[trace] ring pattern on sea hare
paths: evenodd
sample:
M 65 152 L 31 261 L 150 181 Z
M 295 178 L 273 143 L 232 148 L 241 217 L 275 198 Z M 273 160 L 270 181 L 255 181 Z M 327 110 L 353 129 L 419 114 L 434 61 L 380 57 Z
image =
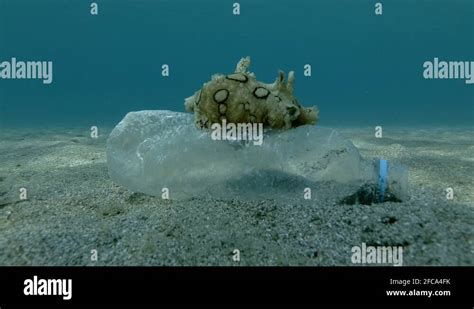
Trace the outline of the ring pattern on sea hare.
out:
M 265 99 L 270 93 L 270 91 L 262 87 L 257 87 L 254 91 L 253 93 L 255 97 L 262 99 Z
M 229 91 L 226 89 L 221 89 L 217 91 L 216 91 L 213 97 L 215 102 L 218 103 L 222 103 L 226 101 L 229 95 Z
M 227 104 L 223 103 L 219 104 L 219 108 L 218 106 L 219 112 L 221 114 L 225 114 L 227 110 Z
M 240 82 L 245 83 L 248 81 L 248 77 L 245 75 L 241 73 L 236 73 L 225 76 L 227 79 Z
M 291 107 L 287 107 L 287 109 L 290 115 L 294 115 L 297 111 L 297 108 L 294 106 L 289 106 Z
M 214 93 L 214 101 L 217 103 L 222 103 L 226 101 L 229 96 L 229 90 L 225 89 L 220 89 L 215 92 L 217 93 Z

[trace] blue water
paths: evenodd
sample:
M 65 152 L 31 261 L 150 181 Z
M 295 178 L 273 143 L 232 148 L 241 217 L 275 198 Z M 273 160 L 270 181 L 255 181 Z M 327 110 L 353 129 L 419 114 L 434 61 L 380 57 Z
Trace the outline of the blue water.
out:
M 54 81 L 46 86 L 39 80 L 0 80 L 0 126 L 69 125 L 114 125 L 129 111 L 147 109 L 169 109 L 184 112 L 184 98 L 191 95 L 216 72 L 229 73 L 241 57 L 249 55 L 252 59 L 252 70 L 260 80 L 270 82 L 274 80 L 279 69 L 296 71 L 296 96 L 303 105 L 319 105 L 321 125 L 474 125 L 474 84 L 468 85 L 462 80 L 423 80 L 423 63 L 434 58 L 456 61 L 474 61 L 474 0 L 435 0 L 429 1 L 383 0 L 383 16 L 374 15 L 374 1 L 356 0 L 304 0 L 285 1 L 241 0 L 241 16 L 232 16 L 232 1 L 220 0 L 107 0 L 99 1 L 99 16 L 90 15 L 90 0 L 0 0 L 0 60 L 54 61 Z M 312 64 L 312 78 L 303 77 L 303 65 Z M 161 66 L 165 63 L 170 66 L 170 77 L 161 77 Z

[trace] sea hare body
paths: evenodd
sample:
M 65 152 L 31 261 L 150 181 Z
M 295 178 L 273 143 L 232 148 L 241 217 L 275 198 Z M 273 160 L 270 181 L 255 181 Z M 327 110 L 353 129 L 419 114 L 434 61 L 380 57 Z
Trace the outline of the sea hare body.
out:
M 238 196 L 242 198 L 256 196 L 270 198 L 275 198 L 290 190 L 294 190 L 297 197 L 301 198 L 303 187 L 315 187 L 314 182 L 325 181 L 333 181 L 345 183 L 371 178 L 363 173 L 363 162 L 356 147 L 349 141 L 343 138 L 334 130 L 317 126 L 301 126 L 288 131 L 265 129 L 262 146 L 230 141 L 212 140 L 210 130 L 196 130 L 192 114 L 158 110 L 150 111 L 130 112 L 112 131 L 107 142 L 107 162 L 111 178 L 117 183 L 133 191 L 161 196 L 163 188 L 169 189 L 171 198 L 187 198 L 199 196 L 208 196 L 226 198 Z
M 267 84 L 257 81 L 254 73 L 249 72 L 250 57 L 240 59 L 234 73 L 229 75 L 215 74 L 210 81 L 206 83 L 192 96 L 185 99 L 185 107 L 187 111 L 194 112 L 195 116 L 195 124 L 199 129 L 210 128 L 213 123 L 221 123 L 225 118 L 228 123 L 262 123 L 264 127 L 287 129 L 307 124 L 315 124 L 318 118 L 318 111 L 317 107 L 306 108 L 301 106 L 293 94 L 294 80 L 294 71 L 289 72 L 286 84 L 283 70 L 279 72 L 279 76 L 273 84 Z

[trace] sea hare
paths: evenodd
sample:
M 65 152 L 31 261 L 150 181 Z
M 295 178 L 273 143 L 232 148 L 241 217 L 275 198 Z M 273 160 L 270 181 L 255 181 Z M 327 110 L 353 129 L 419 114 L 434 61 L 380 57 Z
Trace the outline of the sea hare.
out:
M 213 123 L 220 123 L 225 119 L 227 123 L 262 123 L 264 127 L 287 129 L 307 124 L 315 124 L 318 119 L 318 111 L 317 107 L 306 108 L 301 106 L 293 94 L 294 82 L 294 71 L 289 71 L 288 80 L 285 84 L 285 76 L 283 71 L 279 71 L 279 75 L 274 83 L 268 85 L 257 80 L 255 74 L 248 71 L 250 64 L 250 57 L 240 59 L 237 65 L 235 72 L 229 75 L 215 74 L 210 81 L 206 83 L 192 96 L 185 99 L 185 107 L 187 111 L 195 113 L 195 124 L 199 129 L 210 128 Z

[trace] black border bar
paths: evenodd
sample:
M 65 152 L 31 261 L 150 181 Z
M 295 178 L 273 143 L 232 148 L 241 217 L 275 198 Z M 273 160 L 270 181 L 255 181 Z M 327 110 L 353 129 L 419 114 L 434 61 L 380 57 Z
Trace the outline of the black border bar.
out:
M 8 308 L 8 304 L 47 304 L 65 306 L 73 304 L 135 304 L 139 303 L 168 304 L 194 304 L 198 303 L 215 304 L 313 304 L 317 303 L 336 304 L 423 304 L 432 306 L 438 304 L 465 304 L 468 309 L 473 305 L 474 267 L 236 267 L 0 267 L 0 308 Z M 33 279 L 33 275 L 43 279 L 72 279 L 72 299 L 66 301 L 60 296 L 25 296 L 23 292 L 25 279 Z M 408 290 L 415 288 L 422 290 L 449 290 L 452 295 L 435 297 L 417 296 L 386 296 L 386 290 Z M 449 279 L 449 284 L 433 284 L 404 287 L 390 284 L 390 279 Z

